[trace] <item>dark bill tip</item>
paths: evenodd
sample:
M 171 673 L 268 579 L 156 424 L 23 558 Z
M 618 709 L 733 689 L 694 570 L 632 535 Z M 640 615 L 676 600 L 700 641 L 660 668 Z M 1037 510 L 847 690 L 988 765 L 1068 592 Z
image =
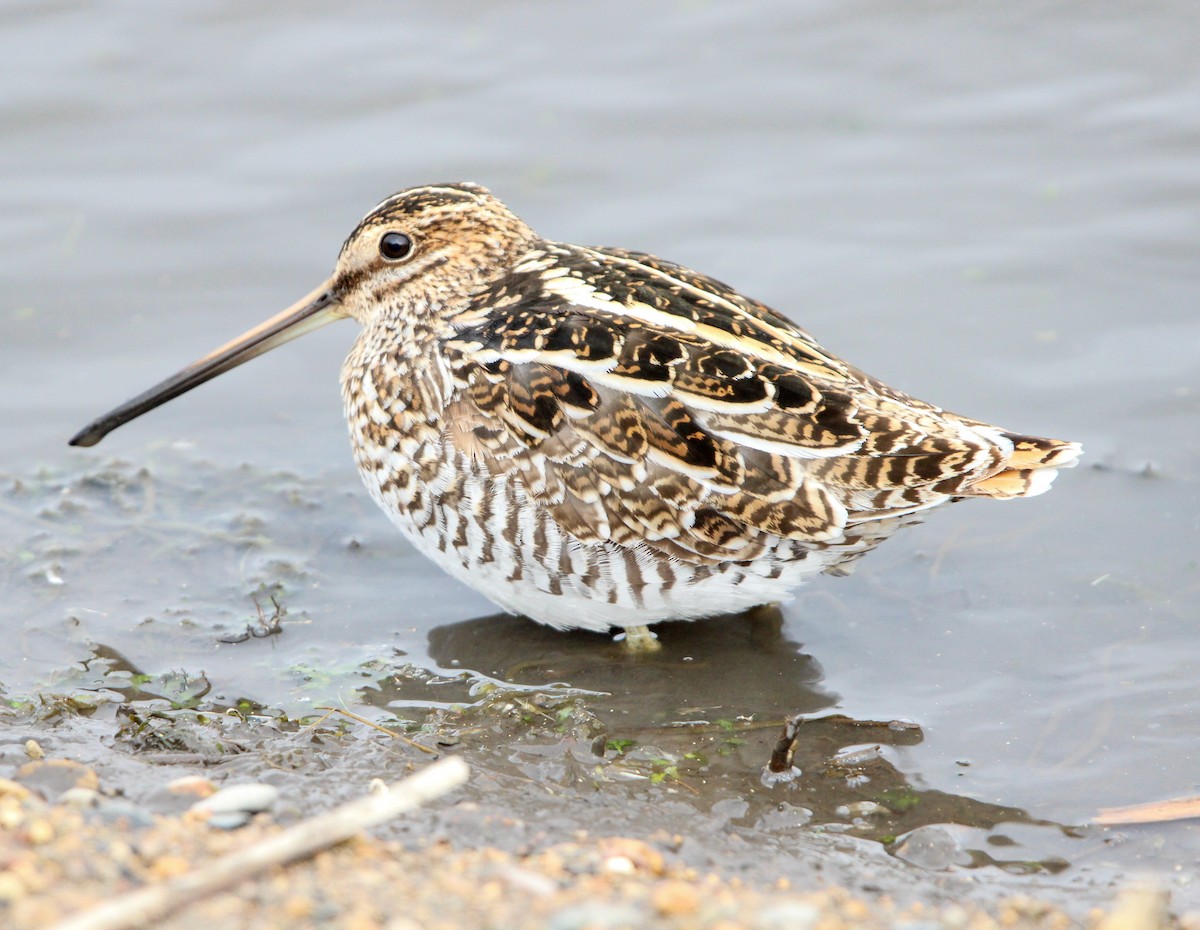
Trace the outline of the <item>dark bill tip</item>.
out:
M 342 316 L 338 309 L 338 296 L 328 281 L 286 310 L 209 354 L 153 387 L 93 421 L 68 440 L 71 446 L 88 447 L 96 445 L 111 431 L 203 383 L 275 347 L 322 326 Z
M 110 430 L 116 427 L 108 426 L 102 417 L 78 432 L 69 441 L 70 446 L 90 447 L 96 445 Z

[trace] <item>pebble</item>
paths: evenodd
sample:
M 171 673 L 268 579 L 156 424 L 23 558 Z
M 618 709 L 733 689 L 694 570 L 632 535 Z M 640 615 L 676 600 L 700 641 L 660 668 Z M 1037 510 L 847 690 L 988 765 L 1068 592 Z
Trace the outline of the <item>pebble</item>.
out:
M 969 864 L 970 860 L 969 856 L 950 832 L 942 826 L 926 825 L 918 828 L 901 837 L 893 851 L 898 858 L 920 867 L 935 870 L 946 870 L 952 866 Z
M 244 811 L 218 812 L 207 816 L 207 823 L 211 828 L 224 830 L 234 830 L 244 826 L 250 821 L 253 815 Z
M 879 803 L 868 800 L 863 800 L 840 806 L 835 809 L 835 814 L 843 818 L 866 817 L 891 813 L 889 809 Z
M 18 782 L 3 778 L 0 778 L 0 797 L 11 797 L 21 801 L 27 800 L 32 794 L 28 788 Z
M 215 784 L 208 779 L 197 775 L 190 775 L 174 779 L 166 785 L 166 790 L 170 793 L 175 795 L 196 797 L 202 799 L 210 797 L 218 791 Z
M 654 875 L 661 875 L 665 871 L 666 863 L 662 854 L 659 850 L 642 840 L 624 837 L 602 837 L 596 841 L 601 849 L 612 850 L 617 850 L 629 858 L 640 872 L 647 872 Z
M 279 797 L 279 791 L 275 786 L 259 783 L 248 783 L 228 786 L 192 805 L 192 810 L 198 812 L 221 813 L 238 811 L 256 813 L 269 809 Z
M 28 822 L 25 828 L 25 837 L 31 845 L 43 845 L 52 841 L 55 837 L 56 833 L 50 822 L 46 819 L 38 818 Z
M 247 823 L 254 814 L 268 810 L 278 798 L 280 792 L 274 786 L 258 783 L 249 783 L 228 786 L 192 805 L 191 812 L 207 817 L 208 824 L 215 828 L 229 830 L 236 829 Z
M 97 807 L 103 799 L 99 791 L 90 788 L 74 787 L 63 792 L 58 798 L 57 803 L 64 806 L 79 809 L 88 809 Z
M 634 873 L 635 869 L 633 862 L 627 856 L 609 856 L 604 863 L 604 869 L 610 873 L 617 874 L 629 875 Z
M 136 803 L 120 798 L 102 799 L 91 813 L 92 817 L 102 822 L 130 828 L 143 829 L 151 826 L 154 821 L 150 813 Z
M 681 881 L 665 881 L 655 887 L 651 895 L 651 904 L 658 913 L 664 916 L 686 916 L 694 913 L 699 909 L 700 899 L 698 890 L 691 884 Z
M 8 872 L 0 873 L 0 902 L 12 902 L 21 899 L 27 894 L 27 890 L 18 877 Z
M 39 794 L 46 800 L 55 801 L 67 790 L 77 787 L 93 789 L 99 788 L 99 781 L 96 774 L 91 768 L 80 763 L 64 759 L 35 760 L 24 764 L 16 772 L 13 780 Z

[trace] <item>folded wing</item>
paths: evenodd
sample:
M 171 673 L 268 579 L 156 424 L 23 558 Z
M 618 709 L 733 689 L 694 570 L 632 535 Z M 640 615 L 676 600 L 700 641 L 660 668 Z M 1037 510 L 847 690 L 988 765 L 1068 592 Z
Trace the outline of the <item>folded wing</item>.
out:
M 961 495 L 1012 497 L 1044 491 L 1049 474 L 1073 459 L 1072 445 L 1020 436 L 956 416 L 892 390 L 837 360 L 785 318 L 714 280 L 640 253 L 547 244 L 461 314 L 447 346 L 460 392 L 449 436 L 498 473 L 513 473 L 564 529 L 581 541 L 652 546 L 688 561 L 750 561 L 784 537 L 812 547 L 839 546 L 856 556 L 887 536 L 881 527 Z

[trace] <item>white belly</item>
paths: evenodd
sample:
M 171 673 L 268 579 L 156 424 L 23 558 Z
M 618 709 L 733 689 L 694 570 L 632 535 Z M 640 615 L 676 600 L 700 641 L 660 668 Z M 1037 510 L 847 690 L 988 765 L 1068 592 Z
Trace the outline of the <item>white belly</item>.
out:
M 790 541 L 780 540 L 779 558 L 764 557 L 749 564 L 696 565 L 668 558 L 649 546 L 623 546 L 612 543 L 584 544 L 568 535 L 528 498 L 515 478 L 472 474 L 450 496 L 454 504 L 447 504 L 436 479 L 422 487 L 390 488 L 378 480 L 379 469 L 372 465 L 361 469 L 365 484 L 375 500 L 416 548 L 453 577 L 476 590 L 503 609 L 560 629 L 602 630 L 652 624 L 664 620 L 688 620 L 742 611 L 759 605 L 788 599 L 806 576 L 820 571 L 834 558 L 832 553 L 804 550 Z M 460 462 L 453 480 L 464 481 Z

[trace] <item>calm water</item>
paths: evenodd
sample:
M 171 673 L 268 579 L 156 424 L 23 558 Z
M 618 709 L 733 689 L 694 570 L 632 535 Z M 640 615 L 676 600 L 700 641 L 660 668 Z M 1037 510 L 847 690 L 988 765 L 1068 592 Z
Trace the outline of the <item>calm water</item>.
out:
M 358 5 L 352 15 L 295 3 L 284 13 L 227 2 L 199 10 L 10 2 L 0 5 L 0 234 L 6 269 L 0 347 L 0 582 L 9 647 L 0 657 L 0 688 L 13 702 L 37 692 L 176 695 L 202 673 L 215 706 L 244 700 L 297 717 L 326 702 L 398 713 L 477 700 L 485 680 L 582 688 L 604 734 L 684 759 L 688 739 L 669 723 L 724 720 L 752 727 L 682 791 L 658 779 L 588 820 L 624 833 L 651 821 L 733 861 L 757 862 L 764 876 L 805 870 L 847 798 L 757 784 L 780 719 L 794 712 L 916 724 L 917 730 L 816 731 L 798 751 L 807 773 L 844 746 L 885 744 L 870 777 L 918 795 L 928 816 L 848 834 L 874 837 L 941 823 L 962 849 L 943 863 L 996 889 L 1036 888 L 1098 899 L 1113 875 L 1150 872 L 1173 884 L 1178 905 L 1200 905 L 1191 874 L 1200 846 L 1195 824 L 1063 832 L 1104 807 L 1200 792 L 1200 569 L 1200 89 L 1193 5 L 904 4 L 636 4 Z M 727 624 L 665 628 L 663 658 L 638 667 L 613 654 L 605 637 L 553 635 L 520 621 L 493 618 L 486 600 L 433 573 L 374 510 L 351 467 L 335 378 L 354 325 L 333 327 L 253 363 L 121 430 L 96 450 L 69 450 L 65 440 L 86 421 L 282 308 L 322 279 L 357 218 L 394 188 L 454 178 L 483 181 L 548 237 L 650 250 L 717 275 L 787 313 L 852 362 L 921 397 L 1017 429 L 1083 441 L 1088 458 L 1037 501 L 953 507 L 873 553 L 851 579 L 819 579 L 786 608 L 780 634 Z M 565 786 L 571 753 L 552 738 L 506 732 L 477 761 Z M 147 778 L 112 741 L 70 745 L 69 731 L 37 723 L 34 734 L 133 781 Z M 274 592 L 289 611 L 282 636 L 223 643 L 252 620 Z M 931 875 L 860 845 L 867 875 Z M 475 793 L 498 808 L 515 803 L 499 780 Z M 567 828 L 584 816 L 566 793 L 556 813 Z M 13 748 L 30 735 L 29 723 L 0 737 Z M 1014 863 L 1043 863 L 1028 878 Z

